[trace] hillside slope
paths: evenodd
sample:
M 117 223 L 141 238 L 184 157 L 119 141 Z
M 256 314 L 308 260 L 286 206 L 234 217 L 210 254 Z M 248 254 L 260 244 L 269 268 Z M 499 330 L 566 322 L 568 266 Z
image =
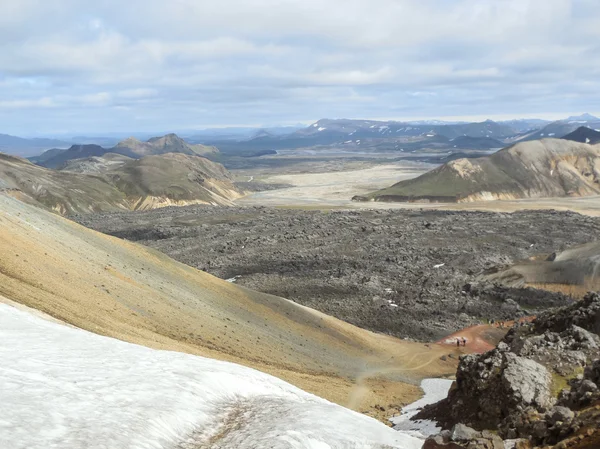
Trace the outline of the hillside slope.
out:
M 570 196 L 574 197 L 600 194 L 600 147 L 566 140 L 552 139 L 544 139 L 540 141 L 522 142 L 499 151 L 491 156 L 474 159 L 459 159 L 443 165 L 414 179 L 400 182 L 389 188 L 378 191 L 364 197 L 355 197 L 356 200 L 395 201 L 466 202 L 488 200 L 508 200 L 525 198 L 561 197 Z
M 582 297 L 587 291 L 600 291 L 600 240 L 583 245 L 575 246 L 562 251 L 518 263 L 494 273 L 484 276 L 487 280 L 515 287 L 530 286 L 542 288 L 553 291 L 558 291 Z
M 8 191 L 13 195 L 33 203 L 41 205 L 61 214 L 77 212 L 82 213 L 121 210 L 129 209 L 129 204 L 125 195 L 121 192 L 111 183 L 102 177 L 66 172 L 61 172 L 40 167 L 31 163 L 25 159 L 0 153 L 0 190 Z
M 439 346 L 408 342 L 366 331 L 279 297 L 258 293 L 224 281 L 175 261 L 153 250 L 92 231 L 56 215 L 0 194 L 0 295 L 83 329 L 154 348 L 180 351 L 238 363 L 259 369 L 335 402 L 363 410 L 379 405 L 388 409 L 415 398 L 421 378 L 450 374 L 456 366 L 452 360 L 439 360 L 450 349 Z
M 221 165 L 201 157 L 178 154 L 151 156 L 136 161 L 117 154 L 100 158 L 71 161 L 69 167 L 84 172 L 59 171 L 37 166 L 24 159 L 0 153 L 0 179 L 4 185 L 3 190 L 9 190 L 15 195 L 63 214 L 98 212 L 107 211 L 147 209 L 171 205 L 200 204 L 228 205 L 241 194 L 234 185 L 227 170 Z
M 106 172 L 106 177 L 121 191 L 125 193 L 128 198 L 139 198 L 132 207 L 136 210 L 140 209 L 144 210 L 169 205 L 205 204 L 222 205 L 232 205 L 231 200 L 240 197 L 241 193 L 237 190 L 229 173 L 222 165 L 201 157 L 187 155 L 179 153 L 169 153 L 158 156 L 149 156 L 136 160 L 132 160 Z

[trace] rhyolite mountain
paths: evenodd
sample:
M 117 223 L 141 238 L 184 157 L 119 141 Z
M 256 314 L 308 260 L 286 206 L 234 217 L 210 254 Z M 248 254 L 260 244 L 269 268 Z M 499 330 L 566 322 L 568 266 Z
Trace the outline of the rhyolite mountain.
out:
M 234 184 L 228 171 L 221 165 L 202 157 L 177 153 L 150 156 L 134 159 L 113 153 L 70 161 L 66 170 L 56 170 L 38 166 L 25 159 L 0 153 L 0 189 L 27 202 L 43 206 L 61 214 L 84 213 L 105 211 L 150 209 L 162 206 L 196 204 L 230 205 L 232 200 L 243 194 Z
M 439 202 L 463 202 L 528 198 L 583 196 L 600 194 L 600 145 L 594 146 L 582 143 L 558 139 L 544 139 L 539 141 L 521 142 L 497 152 L 493 155 L 474 159 L 460 159 L 449 162 L 416 178 L 400 182 L 391 187 L 363 196 L 358 196 L 353 199 L 360 201 Z
M 202 156 L 218 153 L 218 149 L 213 146 L 209 146 L 198 144 L 190 144 L 175 134 L 169 134 L 161 137 L 154 137 L 144 142 L 132 137 L 121 141 L 114 148 L 104 148 L 100 146 L 92 144 L 80 145 L 74 145 L 65 150 L 50 149 L 39 156 L 30 158 L 31 161 L 39 165 L 49 168 L 61 168 L 66 162 L 71 160 L 98 156 L 102 156 L 107 153 L 111 153 L 118 154 L 137 159 L 146 156 L 173 153 Z

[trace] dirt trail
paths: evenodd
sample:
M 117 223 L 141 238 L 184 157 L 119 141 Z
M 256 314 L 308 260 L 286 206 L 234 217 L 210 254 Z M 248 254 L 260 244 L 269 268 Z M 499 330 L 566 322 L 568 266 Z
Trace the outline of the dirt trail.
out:
M 500 325 L 499 323 L 493 324 L 484 324 L 472 326 L 461 330 L 450 335 L 438 341 L 437 344 L 455 348 L 461 353 L 483 353 L 491 350 L 495 348 L 497 344 L 514 324 L 516 321 L 507 321 Z M 521 318 L 518 322 L 529 322 L 535 318 L 534 316 Z M 464 346 L 462 341 L 463 337 L 466 341 Z M 457 339 L 461 343 L 457 346 Z

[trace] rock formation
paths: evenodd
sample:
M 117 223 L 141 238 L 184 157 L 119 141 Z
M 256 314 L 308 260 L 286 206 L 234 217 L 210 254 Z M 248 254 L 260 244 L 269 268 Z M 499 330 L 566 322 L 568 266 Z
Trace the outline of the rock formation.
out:
M 466 444 L 459 444 L 451 437 L 458 425 L 464 424 L 480 432 L 495 431 L 501 438 L 526 440 L 529 447 L 556 444 L 564 440 L 564 447 L 597 447 L 577 444 L 587 444 L 598 436 L 595 431 L 600 425 L 600 294 L 588 294 L 584 300 L 555 312 L 543 314 L 528 325 L 514 327 L 494 350 L 481 355 L 469 355 L 461 358 L 455 382 L 446 400 L 425 408 L 414 419 L 435 419 L 446 429 L 453 429 L 430 439 L 428 449 L 467 447 L 479 448 L 492 447 L 488 442 L 476 443 L 482 436 L 473 433 Z

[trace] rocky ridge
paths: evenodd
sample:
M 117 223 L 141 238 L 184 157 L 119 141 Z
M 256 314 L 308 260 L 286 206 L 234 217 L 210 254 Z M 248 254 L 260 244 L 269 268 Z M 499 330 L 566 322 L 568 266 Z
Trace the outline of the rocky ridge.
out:
M 520 439 L 519 447 L 583 447 L 598 436 L 596 430 L 600 424 L 600 295 L 591 292 L 584 300 L 556 312 L 543 314 L 529 325 L 514 327 L 493 351 L 480 355 L 470 355 L 462 357 L 457 371 L 456 380 L 447 398 L 434 405 L 426 407 L 414 419 L 435 419 L 448 431 L 429 439 L 426 448 L 431 449 L 458 447 L 488 447 L 475 445 L 476 436 L 458 444 L 449 437 L 461 425 L 481 431 L 492 431 L 506 439 Z

